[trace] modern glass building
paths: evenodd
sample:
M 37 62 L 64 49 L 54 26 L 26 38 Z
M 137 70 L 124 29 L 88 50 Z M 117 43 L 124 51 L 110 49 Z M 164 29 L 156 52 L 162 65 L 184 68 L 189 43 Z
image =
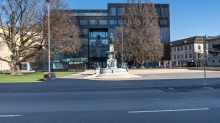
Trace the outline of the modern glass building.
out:
M 110 33 L 114 33 L 115 29 L 123 22 L 122 20 L 123 2 L 122 4 L 118 3 L 109 3 L 106 10 L 72 10 L 73 14 L 77 19 L 77 22 L 81 30 L 82 51 L 81 51 L 76 54 L 57 55 L 51 63 L 52 69 L 63 69 L 67 68 L 67 62 L 70 61 L 82 61 L 86 62 L 87 69 L 92 69 L 96 63 L 99 63 L 100 67 L 106 67 L 106 50 L 108 50 L 108 37 Z M 170 60 L 170 19 L 169 4 L 155 4 L 156 9 L 159 17 L 159 21 L 161 40 L 163 43 L 165 47 L 165 51 L 164 55 L 163 60 Z M 154 65 L 151 63 L 149 63 L 145 65 Z M 119 65 L 120 64 L 120 60 L 118 60 Z

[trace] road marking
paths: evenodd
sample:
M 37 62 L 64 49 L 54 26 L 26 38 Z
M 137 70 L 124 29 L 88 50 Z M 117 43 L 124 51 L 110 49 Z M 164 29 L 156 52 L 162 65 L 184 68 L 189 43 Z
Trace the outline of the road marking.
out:
M 128 111 L 128 113 L 150 113 L 163 112 L 172 112 L 185 111 L 196 111 L 209 110 L 209 108 L 198 108 L 194 109 L 180 109 L 166 110 L 155 110 L 141 111 Z
M 0 115 L 0 118 L 5 117 L 20 117 L 24 115 Z

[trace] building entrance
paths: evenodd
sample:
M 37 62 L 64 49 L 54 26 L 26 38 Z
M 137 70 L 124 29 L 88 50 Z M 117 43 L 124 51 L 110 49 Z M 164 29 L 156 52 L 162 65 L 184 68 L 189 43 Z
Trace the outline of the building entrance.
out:
M 89 67 L 90 69 L 94 69 L 97 63 L 98 63 L 101 68 L 106 67 L 106 61 L 107 55 L 106 57 L 106 52 L 108 49 L 108 29 L 91 29 L 89 33 L 89 54 L 90 52 L 89 57 Z

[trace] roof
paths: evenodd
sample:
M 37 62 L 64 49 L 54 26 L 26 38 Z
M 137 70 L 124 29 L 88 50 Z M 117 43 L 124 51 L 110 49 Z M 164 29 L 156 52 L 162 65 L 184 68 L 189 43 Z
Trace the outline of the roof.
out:
M 171 42 L 170 43 L 171 48 L 172 47 L 185 45 L 190 44 L 199 43 L 203 43 L 203 37 L 205 36 L 195 36 L 193 37 L 192 37 L 181 39 Z M 207 39 L 208 40 L 212 39 L 214 36 L 208 36 Z
M 207 41 L 211 41 L 218 40 L 220 39 L 220 35 L 219 35 L 217 36 L 216 36 L 212 38 L 207 40 Z

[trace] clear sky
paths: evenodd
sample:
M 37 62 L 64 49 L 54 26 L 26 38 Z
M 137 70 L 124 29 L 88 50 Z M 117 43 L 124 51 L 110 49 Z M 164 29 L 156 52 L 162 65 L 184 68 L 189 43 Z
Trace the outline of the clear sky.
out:
M 177 40 L 182 38 L 196 36 L 204 36 L 202 35 L 215 36 L 220 35 L 220 0 L 151 0 L 151 2 L 156 3 L 166 3 L 170 4 L 170 11 L 171 41 Z M 123 3 L 126 1 L 124 0 L 66 0 L 66 1 L 69 5 L 70 9 L 107 9 L 107 3 Z

